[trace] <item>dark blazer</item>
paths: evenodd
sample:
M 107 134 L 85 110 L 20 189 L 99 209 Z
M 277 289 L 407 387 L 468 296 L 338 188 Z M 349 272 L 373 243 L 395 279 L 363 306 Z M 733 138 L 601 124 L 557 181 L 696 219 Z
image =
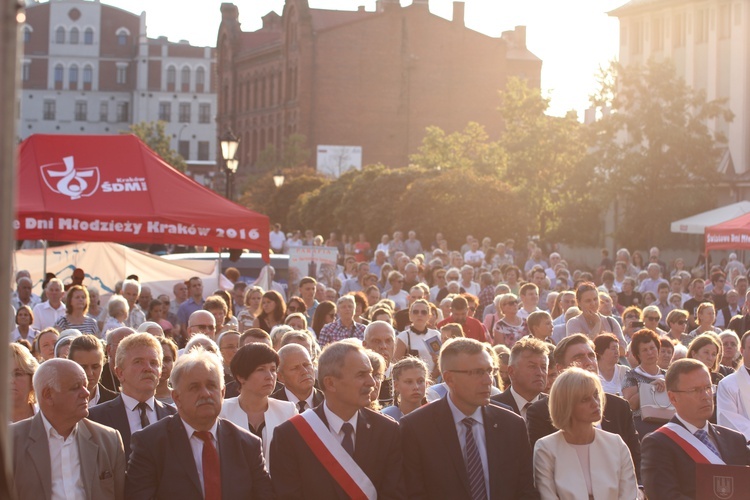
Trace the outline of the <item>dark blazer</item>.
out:
M 673 440 L 659 432 L 654 432 L 647 435 L 642 441 L 642 465 L 643 483 L 646 495 L 650 498 L 675 500 L 680 499 L 695 499 L 695 463 Z M 710 432 L 725 463 L 729 465 L 750 465 L 750 452 L 743 434 L 730 429 L 709 423 Z M 675 416 L 671 422 L 683 425 Z
M 130 456 L 131 451 L 130 442 L 131 434 L 125 406 L 120 394 L 112 400 L 95 406 L 89 409 L 89 419 L 93 421 L 115 429 L 120 432 L 123 441 L 126 459 Z M 170 415 L 175 414 L 177 410 L 170 405 L 166 405 L 155 399 L 155 410 L 158 421 Z
M 203 500 L 203 494 L 197 469 L 186 429 L 179 415 L 171 415 L 133 434 L 132 438 L 133 450 L 128 466 L 125 484 L 125 497 L 129 500 L 173 499 L 188 500 Z M 218 418 L 217 435 L 223 499 L 264 499 L 273 498 L 271 480 L 265 467 L 260 439 L 229 421 Z
M 630 450 L 639 484 L 641 484 L 641 461 L 640 442 L 633 423 L 632 412 L 628 402 L 622 398 L 612 394 L 606 393 L 605 406 L 601 426 L 603 430 L 620 435 L 623 440 Z M 530 443 L 533 449 L 537 440 L 558 431 L 552 424 L 549 412 L 549 399 L 545 398 L 532 404 L 527 410 L 526 421 Z
M 276 499 L 324 499 L 329 500 L 349 498 L 321 464 L 303 440 L 293 423 L 288 421 L 276 427 L 271 445 L 270 458 L 270 470 Z M 398 424 L 388 417 L 368 409 L 361 409 L 358 416 L 355 443 L 354 460 L 371 480 L 377 491 L 379 499 L 406 499 L 406 493 L 402 473 L 402 459 Z M 328 425 L 322 405 L 318 405 L 314 410 L 324 423 Z
M 115 392 L 110 390 L 103 386 L 101 382 L 98 385 L 97 390 L 99 394 L 99 400 L 97 404 L 101 404 L 115 399 L 119 395 Z
M 491 402 L 496 403 L 501 403 L 510 407 L 513 411 L 515 413 L 520 416 L 521 415 L 520 410 L 517 405 L 516 401 L 510 391 L 510 387 L 503 392 L 497 395 L 491 397 Z M 545 399 L 549 396 L 543 393 L 540 396 L 540 400 Z
M 102 385 L 111 391 L 119 394 L 119 380 L 111 368 L 112 366 L 109 361 L 104 364 L 100 378 L 100 384 Z
M 319 390 L 313 387 L 313 395 L 312 399 L 313 403 L 313 407 L 319 406 L 324 400 L 324 394 Z M 272 393 L 270 397 L 278 400 L 285 401 L 289 401 L 284 387 Z
M 404 473 L 409 499 L 429 499 L 442 498 L 456 500 L 471 498 L 468 476 L 453 417 L 446 397 L 422 407 L 401 419 L 402 446 L 404 458 Z M 492 405 L 483 407 L 483 415 L 490 483 L 489 499 L 495 500 L 538 499 L 539 495 L 534 486 L 532 452 L 525 431 L 523 419 L 508 410 Z

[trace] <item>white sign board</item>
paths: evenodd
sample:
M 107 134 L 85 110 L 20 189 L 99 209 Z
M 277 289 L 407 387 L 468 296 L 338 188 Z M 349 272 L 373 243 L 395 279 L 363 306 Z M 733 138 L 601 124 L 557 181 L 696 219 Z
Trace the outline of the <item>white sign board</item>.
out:
M 347 171 L 353 169 L 362 170 L 362 146 L 356 146 L 318 145 L 317 150 L 317 171 L 325 175 L 337 178 L 344 174 Z

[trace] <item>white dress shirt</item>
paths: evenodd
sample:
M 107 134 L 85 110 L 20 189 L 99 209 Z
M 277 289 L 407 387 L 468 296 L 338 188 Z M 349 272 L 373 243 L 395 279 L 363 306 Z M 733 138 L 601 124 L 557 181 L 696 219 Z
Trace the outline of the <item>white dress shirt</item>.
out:
M 539 400 L 540 396 L 539 394 L 535 397 L 532 400 L 528 401 L 516 392 L 511 384 L 510 391 L 518 407 L 520 412 L 520 416 L 526 421 L 527 408 L 526 407 L 527 403 L 533 403 Z
M 466 451 L 466 428 L 463 420 L 468 417 L 473 418 L 477 423 L 472 426 L 472 432 L 480 457 L 484 475 L 486 491 L 488 498 L 491 498 L 488 463 L 486 441 L 483 420 L 482 408 L 478 407 L 472 415 L 466 415 L 456 407 L 452 400 L 450 392 L 446 398 L 448 402 L 456 427 L 461 450 Z M 464 456 L 464 461 L 466 464 L 466 457 Z
M 136 406 L 140 402 L 122 392 L 121 394 L 125 407 L 131 434 L 143 428 L 141 424 L 140 411 Z M 155 410 L 155 398 L 153 396 L 144 402 L 147 404 L 146 414 L 150 424 L 155 423 L 158 419 Z
M 328 422 L 328 427 L 331 433 L 340 444 L 345 436 L 345 434 L 340 430 L 345 422 L 342 418 L 333 413 L 328 407 L 327 402 L 325 402 L 323 406 L 325 416 Z M 355 412 L 352 418 L 346 421 L 352 425 L 353 431 L 351 436 L 354 447 L 353 449 L 356 449 L 356 432 L 357 428 L 358 412 Z
M 699 428 L 689 423 L 682 418 L 679 414 L 674 414 L 678 419 L 687 429 L 691 434 L 695 435 Z M 706 432 L 710 442 L 714 445 L 714 446 L 718 451 L 718 444 L 712 435 L 709 426 L 708 421 L 706 421 L 701 429 Z
M 40 331 L 49 327 L 54 327 L 57 322 L 60 318 L 65 316 L 66 312 L 65 305 L 61 303 L 57 309 L 53 308 L 49 303 L 49 300 L 36 305 L 33 309 L 34 320 L 31 327 Z
M 86 493 L 83 484 L 77 438 L 77 422 L 67 438 L 63 438 L 52 426 L 42 412 L 42 419 L 48 440 L 51 471 L 51 500 L 77 500 L 86 498 Z
M 288 401 L 291 402 L 296 406 L 300 400 L 297 396 L 292 393 L 289 389 L 285 387 L 284 390 L 287 396 Z M 309 397 L 305 401 L 307 405 L 305 409 L 313 408 L 313 404 L 314 388 L 310 393 Z
M 184 419 L 181 419 L 186 431 L 198 474 L 203 494 L 205 497 L 205 488 L 202 464 L 202 457 L 204 441 L 195 435 L 196 430 L 189 425 Z M 212 441 L 218 453 L 218 445 L 217 432 L 218 420 L 216 420 L 209 431 L 212 437 Z

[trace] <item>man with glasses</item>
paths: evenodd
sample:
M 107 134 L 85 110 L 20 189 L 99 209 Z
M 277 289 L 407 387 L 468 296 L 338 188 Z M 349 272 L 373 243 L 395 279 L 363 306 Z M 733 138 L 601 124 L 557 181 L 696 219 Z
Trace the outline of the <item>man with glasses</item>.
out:
M 509 410 L 490 404 L 492 381 L 497 369 L 492 358 L 481 342 L 472 339 L 456 338 L 446 342 L 440 352 L 439 368 L 449 392 L 447 396 L 417 410 L 402 418 L 401 423 L 402 448 L 404 456 L 404 472 L 409 498 L 438 498 L 535 499 L 540 498 L 533 481 L 532 450 L 529 444 L 522 418 Z
M 718 386 L 716 399 L 717 409 L 717 424 L 742 432 L 745 436 L 746 440 L 750 442 L 750 333 L 746 332 L 741 336 L 740 347 L 744 366 L 738 367 L 737 371 L 721 380 Z
M 666 385 L 669 399 L 677 412 L 669 423 L 644 438 L 642 445 L 642 470 L 645 493 L 650 498 L 696 498 L 696 463 L 707 463 L 750 466 L 750 450 L 747 445 L 747 436 L 727 428 L 709 423 L 713 410 L 713 388 L 709 371 L 703 363 L 697 360 L 687 358 L 673 362 L 666 374 Z M 715 485 L 708 485 L 711 490 Z
M 215 316 L 208 311 L 204 310 L 198 310 L 191 314 L 188 321 L 187 332 L 185 339 L 186 343 L 195 333 L 203 333 L 213 340 L 214 340 L 216 331 L 216 321 Z

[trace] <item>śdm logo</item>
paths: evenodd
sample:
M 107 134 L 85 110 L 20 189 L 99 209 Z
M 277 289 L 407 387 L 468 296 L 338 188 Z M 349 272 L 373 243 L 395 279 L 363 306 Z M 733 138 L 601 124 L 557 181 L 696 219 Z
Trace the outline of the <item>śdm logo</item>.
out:
M 73 156 L 63 157 L 63 164 L 57 163 L 44 165 L 40 167 L 44 181 L 51 191 L 67 196 L 74 200 L 93 195 L 99 187 L 100 179 L 99 167 L 95 167 L 75 168 Z M 64 170 L 52 170 L 61 166 L 64 165 Z

